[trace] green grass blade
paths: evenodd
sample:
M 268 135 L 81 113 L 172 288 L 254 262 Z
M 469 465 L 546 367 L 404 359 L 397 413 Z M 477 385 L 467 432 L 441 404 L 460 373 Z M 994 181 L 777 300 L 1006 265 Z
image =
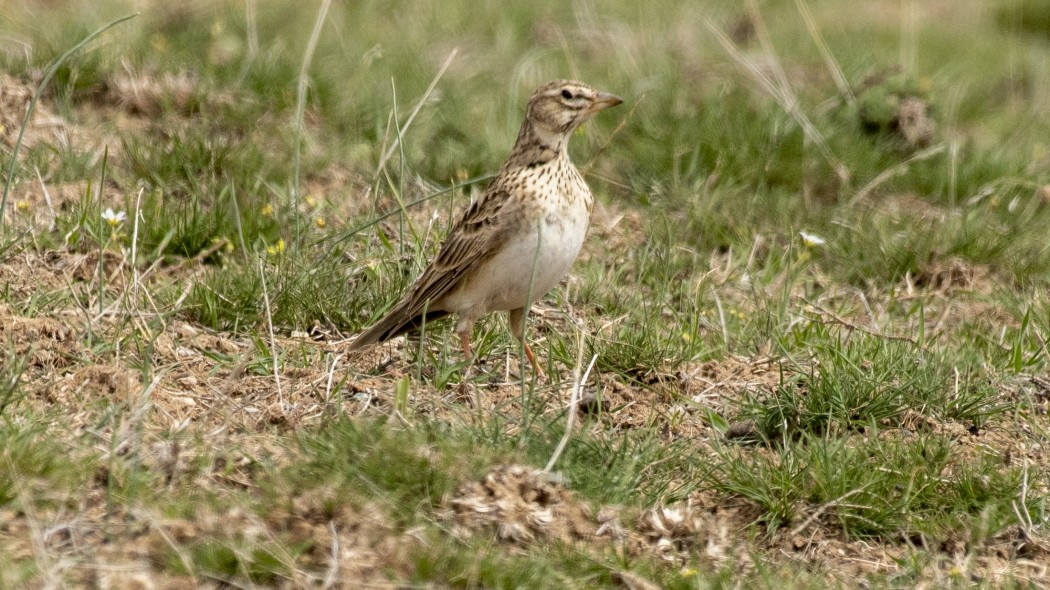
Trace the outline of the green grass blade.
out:
M 0 198 L 0 227 L 5 226 L 2 213 L 6 208 L 6 204 L 13 179 L 18 155 L 24 136 L 25 131 L 29 124 L 32 114 L 39 99 L 47 85 L 58 70 L 70 57 L 87 44 L 111 28 L 119 24 L 138 16 L 138 12 L 114 20 L 93 32 L 69 49 L 51 64 L 37 88 L 26 112 L 13 149 L 4 186 L 3 194 Z

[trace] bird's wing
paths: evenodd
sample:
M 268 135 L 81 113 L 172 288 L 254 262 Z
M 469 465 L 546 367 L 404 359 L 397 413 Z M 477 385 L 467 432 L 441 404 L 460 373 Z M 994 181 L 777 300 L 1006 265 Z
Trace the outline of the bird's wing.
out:
M 435 303 L 457 286 L 480 264 L 497 253 L 508 232 L 525 221 L 521 201 L 510 197 L 510 193 L 498 184 L 492 184 L 478 200 L 471 204 L 455 224 L 436 257 L 402 299 L 380 319 L 356 338 L 351 345 L 351 349 L 359 349 L 370 344 L 387 340 L 416 327 L 422 322 L 439 318 L 452 310 L 437 309 Z
M 507 190 L 494 184 L 478 200 L 471 204 L 454 226 L 437 255 L 413 286 L 406 300 L 413 302 L 407 307 L 417 313 L 457 287 L 462 279 L 480 264 L 497 253 L 506 238 L 506 234 L 525 222 L 521 201 L 512 197 Z

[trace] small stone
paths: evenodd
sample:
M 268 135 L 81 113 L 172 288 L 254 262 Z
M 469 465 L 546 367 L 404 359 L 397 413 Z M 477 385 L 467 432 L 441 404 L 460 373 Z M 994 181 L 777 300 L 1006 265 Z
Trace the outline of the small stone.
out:
M 752 420 L 743 420 L 731 424 L 726 430 L 724 436 L 727 440 L 739 439 L 756 437 L 758 434 L 756 423 Z
M 582 397 L 577 404 L 577 408 L 582 415 L 592 415 L 607 412 L 611 409 L 611 405 L 609 401 L 605 399 L 599 399 L 595 396 L 589 394 Z

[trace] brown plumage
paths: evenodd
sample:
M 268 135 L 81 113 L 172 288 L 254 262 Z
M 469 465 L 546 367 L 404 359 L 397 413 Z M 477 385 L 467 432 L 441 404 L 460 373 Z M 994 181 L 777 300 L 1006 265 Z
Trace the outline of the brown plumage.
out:
M 524 339 L 524 317 L 527 309 L 561 280 L 579 253 L 588 227 L 592 199 L 589 189 L 569 158 L 566 146 L 573 131 L 597 112 L 622 103 L 620 98 L 575 81 L 557 80 L 538 88 L 530 98 L 522 126 L 510 155 L 491 184 L 455 224 L 436 257 L 398 304 L 351 343 L 352 350 L 396 337 L 449 314 L 459 315 L 456 327 L 465 355 L 470 356 L 469 336 L 475 320 L 492 311 L 509 311 L 512 333 L 521 342 L 534 369 L 539 370 L 535 357 Z

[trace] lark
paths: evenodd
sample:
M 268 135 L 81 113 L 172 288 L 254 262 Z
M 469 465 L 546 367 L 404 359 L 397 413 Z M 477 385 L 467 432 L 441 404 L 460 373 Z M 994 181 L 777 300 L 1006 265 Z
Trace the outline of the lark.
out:
M 436 256 L 397 305 L 350 344 L 353 350 L 393 338 L 453 313 L 459 317 L 455 326 L 464 355 L 471 360 L 470 336 L 476 320 L 493 311 L 509 311 L 510 327 L 536 373 L 542 372 L 525 338 L 525 316 L 531 305 L 559 283 L 577 258 L 587 233 L 593 200 L 590 190 L 569 157 L 567 146 L 573 131 L 597 113 L 622 103 L 622 99 L 577 81 L 557 80 L 538 88 L 528 101 L 524 121 L 508 159 L 486 190 L 461 214 Z

